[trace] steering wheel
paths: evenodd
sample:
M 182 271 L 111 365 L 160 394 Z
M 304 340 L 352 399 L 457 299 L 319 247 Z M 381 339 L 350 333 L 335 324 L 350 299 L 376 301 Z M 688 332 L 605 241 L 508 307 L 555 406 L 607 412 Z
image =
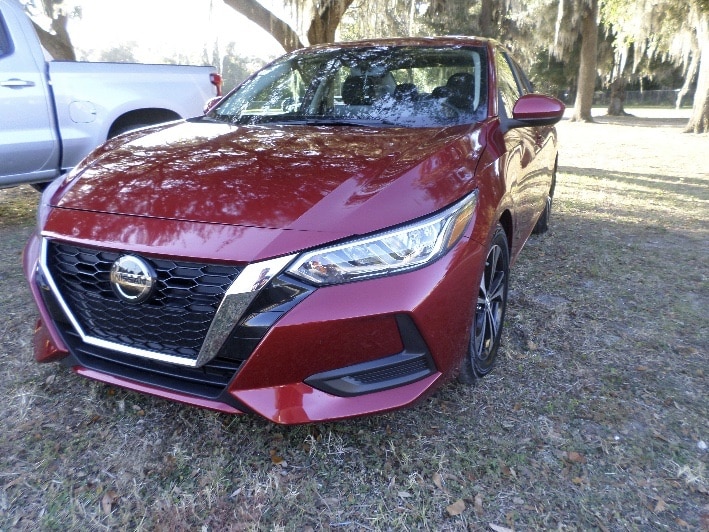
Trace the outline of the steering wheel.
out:
M 462 111 L 452 104 L 444 100 L 440 100 L 439 103 L 441 109 L 441 113 L 446 119 L 459 121 Z

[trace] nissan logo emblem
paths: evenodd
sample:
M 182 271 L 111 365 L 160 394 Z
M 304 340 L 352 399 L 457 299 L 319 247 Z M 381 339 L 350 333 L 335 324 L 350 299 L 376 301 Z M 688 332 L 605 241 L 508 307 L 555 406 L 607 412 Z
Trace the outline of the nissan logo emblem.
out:
M 130 255 L 124 255 L 115 261 L 111 267 L 110 276 L 110 280 L 111 286 L 115 294 L 123 301 L 130 304 L 138 304 L 146 300 L 151 294 L 154 288 L 157 278 L 155 273 L 151 266 L 142 259 L 138 257 Z

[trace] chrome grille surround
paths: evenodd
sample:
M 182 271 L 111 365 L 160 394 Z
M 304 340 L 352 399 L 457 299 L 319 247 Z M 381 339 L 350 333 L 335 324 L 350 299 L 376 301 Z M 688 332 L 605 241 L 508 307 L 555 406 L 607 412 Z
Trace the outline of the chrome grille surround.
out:
M 280 273 L 296 256 L 293 255 L 251 264 L 242 269 L 234 268 L 228 286 L 217 289 L 217 298 L 209 304 L 217 307 L 209 317 L 209 324 L 201 334 L 198 352 L 194 349 L 183 353 L 174 349 L 168 352 L 152 342 L 136 342 L 120 336 L 115 330 L 111 335 L 91 330 L 87 325 L 96 323 L 89 317 L 77 314 L 72 306 L 81 305 L 81 298 L 75 295 L 65 295 L 61 290 L 50 265 L 50 245 L 66 245 L 82 252 L 89 248 L 80 248 L 71 244 L 54 243 L 43 237 L 40 263 L 42 272 L 50 288 L 74 329 L 85 343 L 97 347 L 167 363 L 191 367 L 200 367 L 216 357 L 222 345 L 227 339 L 231 330 L 260 291 L 272 278 Z M 90 249 L 89 254 L 106 254 L 104 258 L 99 257 L 109 268 L 114 255 L 118 257 L 122 253 L 112 251 L 108 252 Z M 176 262 L 176 268 L 183 268 L 192 263 Z M 163 294 L 173 289 L 179 291 L 179 287 L 165 288 L 163 285 Z M 107 281 L 100 281 L 106 284 L 103 291 L 111 291 Z M 205 301 L 200 301 L 197 305 L 205 308 Z M 122 307 L 126 312 L 130 312 L 130 308 Z M 106 319 L 111 320 L 110 312 Z M 81 287 L 81 281 L 75 282 Z

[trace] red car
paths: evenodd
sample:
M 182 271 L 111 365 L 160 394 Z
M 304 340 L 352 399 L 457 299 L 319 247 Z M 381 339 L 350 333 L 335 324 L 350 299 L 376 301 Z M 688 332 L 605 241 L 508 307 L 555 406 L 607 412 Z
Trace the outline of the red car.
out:
M 531 232 L 546 230 L 555 183 L 557 139 L 553 125 L 562 117 L 563 105 L 555 99 L 532 93 L 530 83 L 503 47 L 490 40 L 454 37 L 384 40 L 318 46 L 289 53 L 255 74 L 200 117 L 123 134 L 96 150 L 67 176 L 52 183 L 41 198 L 38 229 L 25 249 L 24 268 L 41 315 L 35 334 L 35 357 L 39 362 L 61 360 L 82 376 L 174 400 L 230 413 L 255 413 L 278 423 L 302 423 L 378 413 L 409 405 L 452 377 L 471 383 L 491 371 L 498 349 L 506 305 L 509 269 Z

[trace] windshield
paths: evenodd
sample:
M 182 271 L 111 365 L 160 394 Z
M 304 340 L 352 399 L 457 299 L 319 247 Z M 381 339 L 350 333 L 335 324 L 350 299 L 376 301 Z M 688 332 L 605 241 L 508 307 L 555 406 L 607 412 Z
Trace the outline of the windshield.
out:
M 485 49 L 481 47 L 438 47 L 404 46 L 400 47 L 374 47 L 313 50 L 287 56 L 262 70 L 226 98 L 206 116 L 214 119 L 239 124 L 281 123 L 290 122 L 320 124 L 386 125 L 412 127 L 431 127 L 473 122 L 485 118 L 487 97 Z

